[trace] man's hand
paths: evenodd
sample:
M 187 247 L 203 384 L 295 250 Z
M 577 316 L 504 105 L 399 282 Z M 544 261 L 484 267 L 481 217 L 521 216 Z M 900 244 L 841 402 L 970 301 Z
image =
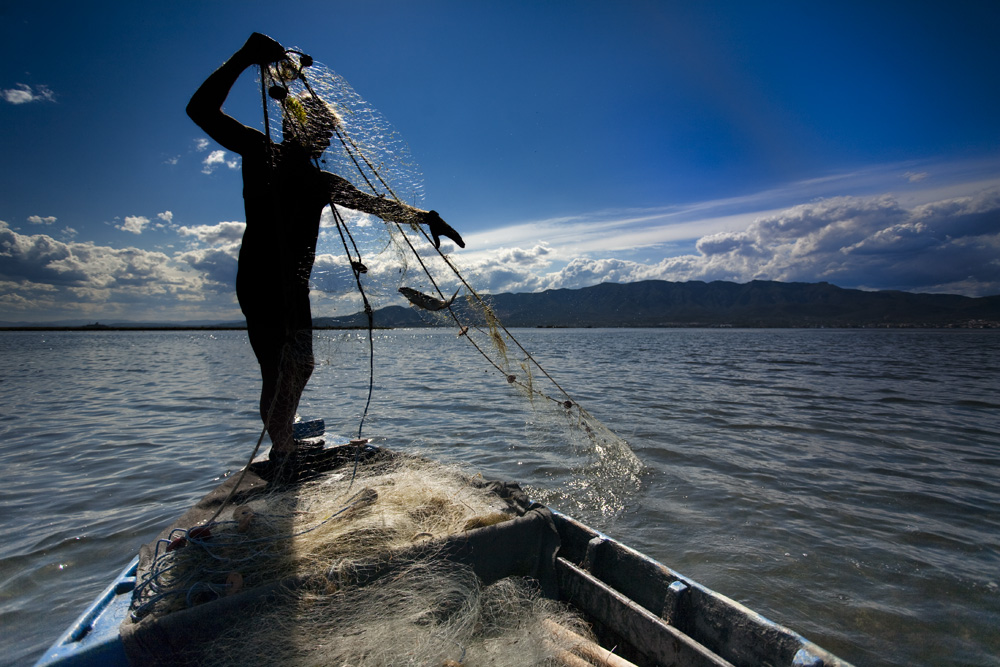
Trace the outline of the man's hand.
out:
M 459 233 L 444 221 L 437 212 L 432 210 L 424 213 L 422 222 L 427 225 L 435 246 L 435 248 L 440 248 L 440 236 L 444 236 L 455 242 L 459 247 L 464 248 L 465 244 Z
M 260 33 L 254 32 L 240 50 L 256 64 L 265 65 L 285 59 L 285 49 L 281 44 L 269 37 Z

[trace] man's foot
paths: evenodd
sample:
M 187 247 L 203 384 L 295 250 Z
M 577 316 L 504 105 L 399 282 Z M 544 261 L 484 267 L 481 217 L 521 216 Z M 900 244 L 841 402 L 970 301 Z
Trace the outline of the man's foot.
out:
M 329 469 L 335 457 L 332 450 L 326 450 L 324 440 L 312 440 L 310 441 L 297 441 L 296 449 L 283 451 L 272 448 L 268 456 L 268 461 L 255 465 L 255 472 L 264 479 L 274 484 L 281 485 L 288 485 L 312 479 Z
M 268 455 L 267 460 L 254 464 L 252 468 L 256 474 L 273 485 L 285 486 L 297 482 L 298 473 L 297 454 L 296 450 L 284 451 L 279 451 L 272 448 Z

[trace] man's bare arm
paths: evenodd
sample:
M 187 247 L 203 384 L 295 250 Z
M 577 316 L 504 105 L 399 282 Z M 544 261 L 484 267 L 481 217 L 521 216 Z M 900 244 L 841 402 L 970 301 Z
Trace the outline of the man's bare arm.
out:
M 440 247 L 440 235 L 450 239 L 464 249 L 465 244 L 460 234 L 446 223 L 436 211 L 426 211 L 383 197 L 379 197 L 362 192 L 344 178 L 328 172 L 324 172 L 328 179 L 332 203 L 348 208 L 375 215 L 384 220 L 408 224 L 424 224 L 428 226 L 436 248 Z
M 244 45 L 228 60 L 207 78 L 192 97 L 186 108 L 189 117 L 222 146 L 232 151 L 242 154 L 261 141 L 263 136 L 260 132 L 244 125 L 222 111 L 222 106 L 236 81 L 242 72 L 252 65 L 274 62 L 283 58 L 286 53 L 279 43 L 261 33 L 253 33 Z

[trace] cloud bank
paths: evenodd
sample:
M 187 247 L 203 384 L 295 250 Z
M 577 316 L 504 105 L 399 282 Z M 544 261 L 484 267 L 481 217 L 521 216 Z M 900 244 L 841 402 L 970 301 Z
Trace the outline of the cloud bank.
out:
M 973 297 L 1000 293 L 1000 188 L 992 187 L 970 195 L 908 205 L 892 195 L 825 198 L 756 215 L 744 214 L 683 220 L 664 210 L 639 211 L 542 221 L 467 236 L 471 250 L 453 253 L 452 258 L 472 284 L 484 292 L 520 292 L 583 287 L 603 282 L 718 280 L 747 282 L 754 279 L 810 282 L 827 281 L 843 287 L 965 294 Z M 116 227 L 128 238 L 137 238 L 152 227 L 175 234 L 182 249 L 167 251 L 109 247 L 73 240 L 76 232 L 67 226 L 60 241 L 47 234 L 22 234 L 0 220 L 0 320 L 48 320 L 71 317 L 187 319 L 239 319 L 234 290 L 239 250 L 246 223 L 232 220 L 211 225 L 179 226 L 167 210 L 152 219 L 129 215 Z M 317 315 L 346 314 L 352 303 L 353 278 L 339 250 L 340 240 L 326 215 L 312 281 Z M 394 251 L 383 243 L 363 252 L 371 286 L 403 270 Z M 360 240 L 382 223 L 347 211 L 345 218 Z M 32 215 L 31 223 L 49 226 L 56 220 Z M 397 298 L 394 288 L 379 298 Z
M 605 220 L 588 223 L 579 220 L 571 222 L 573 243 L 560 248 L 541 243 L 529 249 L 501 247 L 472 257 L 467 266 L 490 291 L 533 291 L 562 288 L 578 288 L 602 282 L 717 280 L 747 282 L 754 279 L 809 282 L 828 281 L 843 287 L 958 293 L 976 296 L 1000 293 L 1000 190 L 990 189 L 973 196 L 953 198 L 907 207 L 890 195 L 863 197 L 834 197 L 792 207 L 755 219 L 739 231 L 716 231 L 697 237 L 693 253 L 655 257 L 655 248 L 666 249 L 665 242 L 678 240 L 676 226 L 662 221 L 644 230 L 628 225 L 612 226 Z M 631 249 L 646 258 L 627 259 L 604 256 L 598 251 L 581 254 L 564 252 L 598 229 L 606 230 L 605 247 L 615 247 L 617 231 L 632 238 Z
M 156 318 L 170 320 L 199 317 L 210 311 L 215 316 L 235 316 L 238 311 L 234 306 L 231 289 L 217 289 L 210 276 L 211 262 L 185 253 L 169 255 L 162 252 L 130 248 L 117 249 L 88 242 L 60 241 L 45 234 L 25 235 L 11 229 L 6 222 L 0 220 L 0 320 L 36 319 L 42 321 L 70 317 L 97 318 L 120 317 L 124 319 Z

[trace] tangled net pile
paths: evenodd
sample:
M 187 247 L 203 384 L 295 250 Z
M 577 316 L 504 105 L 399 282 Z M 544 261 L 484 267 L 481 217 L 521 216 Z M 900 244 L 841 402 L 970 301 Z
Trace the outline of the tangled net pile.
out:
M 268 647 L 268 661 L 274 664 L 360 665 L 523 665 L 566 664 L 579 642 L 563 631 L 574 627 L 576 636 L 587 631 L 579 619 L 555 603 L 540 597 L 525 580 L 506 579 L 482 588 L 472 571 L 428 562 L 412 566 L 376 589 L 343 589 L 331 595 L 306 594 L 294 603 L 258 616 L 247 630 L 253 634 L 268 633 L 283 638 Z M 237 632 L 219 640 L 214 655 L 226 657 L 217 664 L 253 664 L 256 650 L 246 641 L 246 632 Z
M 246 588 L 251 588 L 304 572 L 331 572 L 425 540 L 456 534 L 473 526 L 512 518 L 511 508 L 495 495 L 472 486 L 458 470 L 421 459 L 401 457 L 392 461 L 359 465 L 356 476 L 351 467 L 302 484 L 259 495 L 250 502 L 224 509 L 208 528 L 180 529 L 157 543 L 153 564 L 135 594 L 132 615 L 137 619 L 149 614 L 163 615 Z
M 511 576 L 484 587 L 470 567 L 437 557 L 433 545 L 442 538 L 514 519 L 516 508 L 495 493 L 474 483 L 457 469 L 417 458 L 400 456 L 360 464 L 355 477 L 349 465 L 307 483 L 260 494 L 247 503 L 228 509 L 211 525 L 175 530 L 157 543 L 149 570 L 140 573 L 131 611 L 133 621 L 159 617 L 279 582 L 289 589 L 275 601 L 231 620 L 227 629 L 197 658 L 200 664 L 227 665 L 264 664 L 403 665 L 542 665 L 591 644 L 586 624 L 567 607 L 541 596 L 532 580 Z M 388 573 L 366 582 L 365 573 L 391 562 Z
M 507 578 L 484 588 L 469 569 L 425 561 L 406 568 L 377 588 L 343 588 L 331 594 L 308 592 L 295 601 L 256 616 L 251 624 L 218 640 L 207 665 L 246 665 L 260 660 L 260 647 L 246 640 L 248 636 L 267 636 L 275 639 L 267 645 L 267 664 L 362 665 L 440 665 L 444 667 L 462 665 L 527 665 L 564 664 L 580 642 L 563 631 L 571 627 L 578 638 L 588 631 L 578 618 L 554 602 L 539 597 L 529 582 Z

